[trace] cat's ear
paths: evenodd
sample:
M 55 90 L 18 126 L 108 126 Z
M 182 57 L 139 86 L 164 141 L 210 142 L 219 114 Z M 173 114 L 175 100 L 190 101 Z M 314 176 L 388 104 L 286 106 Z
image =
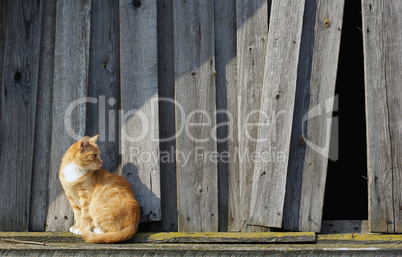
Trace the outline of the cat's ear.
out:
M 89 138 L 90 137 L 86 136 L 80 140 L 80 147 L 81 153 L 85 151 L 88 148 L 89 144 Z
M 89 142 L 93 144 L 97 144 L 96 143 L 98 140 L 99 135 L 97 135 L 89 139 Z

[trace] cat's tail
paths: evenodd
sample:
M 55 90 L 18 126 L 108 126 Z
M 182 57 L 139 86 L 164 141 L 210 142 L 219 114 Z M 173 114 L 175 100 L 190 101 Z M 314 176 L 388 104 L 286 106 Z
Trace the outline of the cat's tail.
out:
M 85 230 L 82 236 L 85 241 L 91 243 L 113 243 L 118 242 L 125 241 L 132 238 L 136 232 L 138 228 L 138 224 L 134 224 L 130 226 L 128 226 L 119 231 L 102 233 L 95 233 L 88 229 Z

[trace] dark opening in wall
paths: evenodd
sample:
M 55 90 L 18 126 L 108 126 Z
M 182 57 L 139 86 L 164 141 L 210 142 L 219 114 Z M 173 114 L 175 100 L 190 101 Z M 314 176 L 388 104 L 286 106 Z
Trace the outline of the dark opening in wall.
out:
M 336 86 L 336 94 L 338 97 L 338 110 L 334 112 L 334 117 L 338 117 L 338 128 L 333 129 L 333 138 L 338 144 L 338 150 L 339 156 L 337 161 L 329 161 L 325 194 L 323 215 L 323 219 L 330 220 L 364 220 L 368 219 L 367 164 L 365 107 L 364 84 L 364 67 L 362 25 L 361 1 L 345 1 L 345 8 Z M 339 132 L 336 137 L 336 130 Z

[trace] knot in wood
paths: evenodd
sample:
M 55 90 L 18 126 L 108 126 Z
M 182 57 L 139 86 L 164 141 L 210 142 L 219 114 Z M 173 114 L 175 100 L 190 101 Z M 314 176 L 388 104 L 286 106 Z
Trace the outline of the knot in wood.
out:
M 136 9 L 140 8 L 142 4 L 140 0 L 133 0 L 132 5 L 133 3 L 134 8 L 136 8 Z
M 202 195 L 204 194 L 206 190 L 202 187 L 198 187 L 197 191 L 197 195 L 201 196 Z
M 279 92 L 275 95 L 275 99 L 278 101 L 279 101 L 281 97 L 281 93 Z
M 14 75 L 14 76 L 13 78 L 15 83 L 17 83 L 21 82 L 22 78 L 22 73 L 19 71 L 17 71 Z

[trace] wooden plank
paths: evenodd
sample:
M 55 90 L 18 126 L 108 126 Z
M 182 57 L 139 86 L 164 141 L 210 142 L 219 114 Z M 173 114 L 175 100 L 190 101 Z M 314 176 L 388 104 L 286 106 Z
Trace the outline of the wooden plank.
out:
M 210 137 L 216 123 L 215 116 L 216 105 L 215 92 L 215 59 L 214 36 L 214 5 L 212 0 L 204 1 L 173 1 L 174 52 L 176 116 L 177 178 L 178 206 L 178 230 L 184 232 L 202 232 L 218 230 L 218 183 L 217 164 L 211 155 L 217 152 L 216 142 Z
M 88 73 L 89 61 L 89 51 L 91 8 L 91 0 L 74 2 L 65 0 L 58 0 L 56 6 L 56 25 L 55 46 L 54 69 L 53 105 L 52 114 L 52 130 L 50 162 L 49 191 L 49 205 L 46 231 L 67 231 L 73 223 L 73 214 L 72 209 L 64 192 L 59 181 L 59 166 L 62 158 L 70 145 L 84 136 L 86 124 L 86 107 L 84 98 L 87 94 Z
M 173 2 L 170 0 L 157 0 L 158 16 L 158 83 L 159 105 L 159 119 L 160 157 L 160 168 L 161 172 L 160 176 L 161 182 L 161 200 L 162 220 L 159 222 L 153 222 L 148 224 L 144 231 L 155 231 L 174 232 L 178 230 L 177 223 L 178 223 L 177 216 L 176 162 L 175 153 L 176 149 L 175 142 L 175 118 L 174 89 L 173 32 Z
M 201 256 L 208 256 L 212 257 L 225 256 L 280 256 L 284 255 L 305 257 L 307 253 L 314 256 L 324 256 L 328 257 L 333 256 L 400 256 L 400 246 L 386 244 L 371 246 L 355 244 L 351 244 L 346 247 L 342 245 L 336 244 L 317 245 L 313 244 L 213 244 L 172 244 L 168 245 L 160 244 L 108 244 L 104 245 L 76 244 L 50 244 L 46 246 L 22 244 L 17 244 L 8 242 L 0 243 L 0 254 L 11 256 L 35 256 L 39 255 L 68 256 L 73 254 L 79 256 L 109 256 L 113 255 L 128 256 L 155 257 L 164 256 L 162 257 Z
M 0 60 L 4 60 L 4 56 L 5 38 L 6 38 L 5 33 L 6 28 L 7 12 L 7 1 L 0 0 Z M 3 71 L 3 67 L 4 61 L 0 61 L 0 86 L 2 90 Z M 2 128 L 2 98 L 0 95 L 0 128 Z M 0 161 L 1 159 L 1 143 L 0 145 Z M 3 91 L 1 91 L 1 94 L 3 94 Z M 0 134 L 1 136 L 1 131 Z
M 233 114 L 234 131 L 233 141 L 229 141 L 228 151 L 230 155 L 235 157 L 230 160 L 229 167 L 229 231 L 237 231 L 252 232 L 267 231 L 266 228 L 250 226 L 249 221 L 249 215 L 254 164 L 251 158 L 256 149 L 257 127 L 252 125 L 258 122 L 259 116 L 257 112 L 260 108 L 262 90 L 265 59 L 267 47 L 269 12 L 267 1 L 263 0 L 248 1 L 236 0 L 237 43 L 237 85 L 228 89 L 228 97 L 230 97 L 228 108 L 229 112 Z
M 122 173 L 132 185 L 137 200 L 141 207 L 141 222 L 161 220 L 159 148 L 158 97 L 157 25 L 157 0 L 141 1 L 121 0 L 119 12 L 120 22 L 120 43 L 121 113 L 120 117 L 121 129 Z
M 55 41 L 56 1 L 52 0 L 44 0 L 42 6 L 43 17 L 42 19 L 40 55 L 39 71 L 38 96 L 35 134 L 34 155 L 33 159 L 32 176 L 31 200 L 29 226 L 29 231 L 44 231 L 46 224 L 48 204 L 48 185 L 50 166 L 51 135 L 52 127 L 53 84 L 55 47 Z
M 7 2 L 7 27 L 5 43 L 4 66 L 1 93 L 1 123 L 0 185 L 0 230 L 28 231 L 29 217 L 30 197 L 34 143 L 38 85 L 39 56 L 42 14 L 40 2 L 25 0 Z
M 355 233 L 369 233 L 368 222 L 368 220 L 323 220 L 321 229 L 320 234 L 336 234 L 347 233 L 351 234 L 352 232 Z
M 296 233 L 270 232 L 263 232 L 251 233 L 243 232 L 239 233 L 215 232 L 191 232 L 187 233 L 183 232 L 174 232 L 168 233 L 158 232 L 156 233 L 149 232 L 145 233 L 138 233 L 126 243 L 141 243 L 164 244 L 185 244 L 190 243 L 195 244 L 199 243 L 222 244 L 243 244 L 282 243 L 316 243 L 316 237 L 315 233 L 309 232 Z M 42 233 L 28 233 L 0 232 L 0 240 L 5 238 L 7 239 L 12 238 L 16 240 L 27 241 L 32 241 L 44 243 L 55 243 L 59 242 L 68 243 L 83 243 L 82 239 L 69 233 L 48 232 Z
M 89 244 L 84 242 L 81 237 L 66 233 L 29 233 L 10 233 L 0 233 L 0 254 L 7 256 L 35 256 L 39 255 L 68 256 L 74 251 L 74 255 L 108 256 L 113 255 L 129 256 L 133 255 L 138 256 L 279 256 L 285 255 L 294 256 L 306 256 L 306 253 L 315 256 L 400 256 L 401 240 L 401 235 L 369 235 L 355 234 L 353 238 L 351 234 L 339 235 L 318 235 L 317 240 L 314 233 L 304 233 L 305 238 L 315 241 L 291 243 L 258 243 L 264 240 L 270 240 L 269 235 L 263 235 L 260 239 L 261 234 L 270 234 L 272 233 L 250 233 L 245 235 L 246 240 L 250 240 L 250 243 L 221 243 L 219 235 L 215 236 L 203 237 L 208 240 L 212 239 L 214 243 L 173 243 L 163 243 L 168 238 L 174 239 L 178 238 L 182 241 L 189 242 L 192 238 L 199 239 L 189 234 L 184 237 L 179 237 L 182 233 L 157 233 L 153 234 L 147 233 L 140 233 L 131 240 L 124 244 Z M 300 240 L 303 236 L 289 233 L 278 233 L 284 234 L 282 238 L 278 235 L 272 239 L 276 240 L 285 238 Z M 38 242 L 48 243 L 45 245 L 37 245 L 18 243 L 12 243 L 12 239 Z M 236 232 L 233 236 L 234 242 L 240 242 Z M 143 238 L 146 243 L 136 243 L 137 238 Z M 158 238 L 162 243 L 151 243 L 149 242 Z M 230 235 L 222 238 L 232 240 Z M 252 235 L 255 234 L 255 242 Z M 241 237 L 241 232 L 237 234 Z
M 365 59 L 366 115 L 368 159 L 369 201 L 369 224 L 372 232 L 402 232 L 402 214 L 401 210 L 402 194 L 402 165 L 400 157 L 402 150 L 402 128 L 400 120 L 402 113 L 402 108 L 400 100 L 402 96 L 402 90 L 400 86 L 402 75 L 400 71 L 402 67 L 402 18 L 400 14 L 402 10 L 402 3 L 398 1 L 381 1 L 363 0 L 363 34 Z
M 334 96 L 338 62 L 343 16 L 344 0 L 329 1 L 318 1 L 306 0 L 305 14 L 303 24 L 303 31 L 299 61 L 296 96 L 293 120 L 288 169 L 284 209 L 283 228 L 288 230 L 320 232 L 324 199 L 324 193 L 329 152 L 332 119 L 331 115 L 334 104 Z
M 237 110 L 237 95 L 235 94 L 237 86 L 236 47 L 236 0 L 228 1 L 215 1 L 214 10 L 217 14 L 214 20 L 215 36 L 216 82 L 216 107 L 219 113 L 216 116 L 217 128 L 216 132 L 217 150 L 221 157 L 218 161 L 218 197 L 219 219 L 219 226 L 218 231 L 228 231 L 229 217 L 229 195 L 230 185 L 228 172 L 236 172 L 237 164 L 231 161 L 228 149 L 230 145 L 233 150 L 234 136 L 235 123 L 238 117 L 234 117 L 234 113 L 229 111 L 228 105 L 230 105 L 230 111 Z
M 120 163 L 119 148 L 119 136 L 118 111 L 120 108 L 120 100 L 119 61 L 119 12 L 118 1 L 98 0 L 92 2 L 91 28 L 90 37 L 90 51 L 88 83 L 88 96 L 93 97 L 97 100 L 97 104 L 88 104 L 87 109 L 86 134 L 91 136 L 99 134 L 98 144 L 102 154 L 103 165 L 102 167 L 112 172 L 116 171 Z
M 251 244 L 258 243 L 316 243 L 316 237 L 315 233 L 308 232 L 298 233 L 291 233 L 259 232 L 252 233 L 246 232 L 235 233 L 225 232 L 204 232 L 186 233 L 180 232 L 178 233 L 141 233 L 136 235 L 130 242 L 141 243 L 211 243 L 217 243 L 221 244 L 228 243 L 242 244 L 247 243 Z
M 389 244 L 398 245 L 400 248 L 402 244 L 402 235 L 387 235 L 373 234 L 347 233 L 349 234 L 344 234 L 322 235 L 317 235 L 317 244 L 363 244 L 368 245 Z
M 272 227 L 281 227 L 282 223 L 289 149 L 293 114 L 298 62 L 305 1 L 286 1 L 272 1 L 271 19 L 265 63 L 264 81 L 256 153 L 261 157 L 255 162 L 250 209 L 250 224 Z

